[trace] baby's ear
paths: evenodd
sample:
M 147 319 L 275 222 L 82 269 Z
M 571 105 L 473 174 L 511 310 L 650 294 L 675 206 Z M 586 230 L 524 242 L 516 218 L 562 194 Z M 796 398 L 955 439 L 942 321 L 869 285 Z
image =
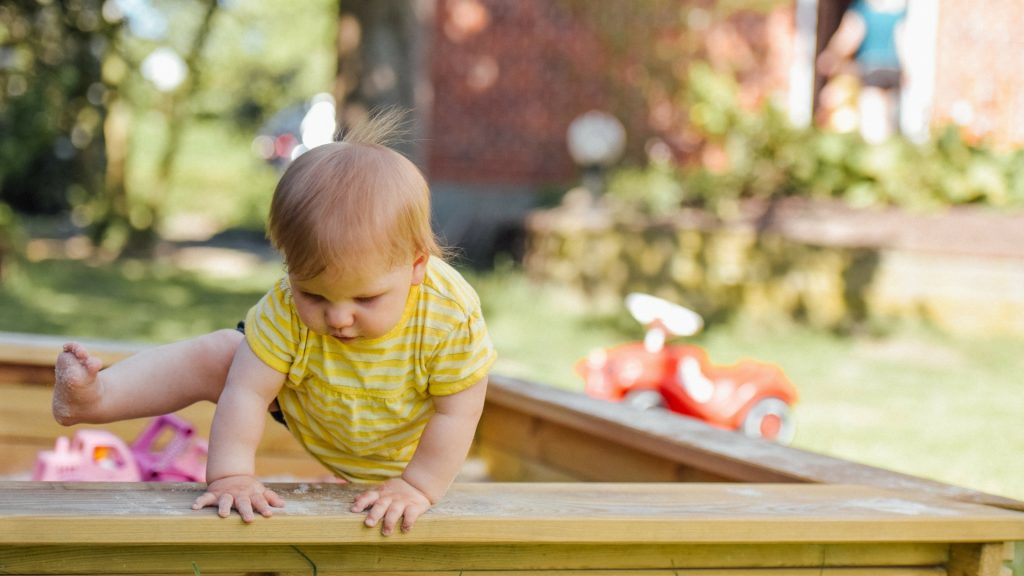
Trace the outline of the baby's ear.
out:
M 414 285 L 418 285 L 422 283 L 425 277 L 427 264 L 429 259 L 429 254 L 424 253 L 417 256 L 413 263 L 413 272 L 411 284 Z

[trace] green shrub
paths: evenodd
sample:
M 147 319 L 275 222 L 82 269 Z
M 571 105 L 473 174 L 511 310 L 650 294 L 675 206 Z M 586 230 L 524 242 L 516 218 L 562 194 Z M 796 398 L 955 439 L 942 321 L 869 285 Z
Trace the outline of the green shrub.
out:
M 713 170 L 702 165 L 658 166 L 624 169 L 610 178 L 609 195 L 647 213 L 666 213 L 672 206 L 695 205 L 722 213 L 741 199 L 791 197 L 840 199 L 854 206 L 895 206 L 915 210 L 929 209 L 952 205 L 977 204 L 998 207 L 1018 207 L 1024 205 L 1024 151 L 1003 151 L 966 142 L 953 125 L 946 128 L 934 138 L 920 145 L 897 137 L 877 145 L 867 144 L 859 135 L 828 132 L 817 129 L 794 127 L 782 111 L 770 103 L 755 111 L 744 110 L 737 96 L 737 84 L 729 77 L 714 72 L 706 65 L 692 66 L 682 104 L 688 108 L 691 128 L 702 138 L 705 147 L 717 148 L 725 158 L 724 166 Z

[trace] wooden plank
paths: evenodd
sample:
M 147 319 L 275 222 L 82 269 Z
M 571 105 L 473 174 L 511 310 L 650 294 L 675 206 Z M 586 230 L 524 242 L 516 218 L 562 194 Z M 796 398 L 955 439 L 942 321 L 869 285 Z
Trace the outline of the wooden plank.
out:
M 20 365 L 52 367 L 58 354 L 62 351 L 64 344 L 72 340 L 80 342 L 87 346 L 91 354 L 101 359 L 105 365 L 115 362 L 153 345 L 144 343 L 95 339 L 84 339 L 60 336 L 4 332 L 0 332 L 0 363 Z
M 396 570 L 411 570 L 428 566 L 432 569 L 495 570 L 574 570 L 615 569 L 648 570 L 668 568 L 691 569 L 695 568 L 794 567 L 819 568 L 823 567 L 938 566 L 946 561 L 946 547 L 937 545 L 888 544 L 884 545 L 840 544 L 754 544 L 742 546 L 719 544 L 553 544 L 544 545 L 532 544 L 514 546 L 464 545 L 414 545 L 402 550 L 368 546 L 335 547 L 327 546 L 303 546 L 302 551 L 320 568 L 339 571 L 362 570 L 384 565 Z M 828 557 L 854 560 L 846 563 L 828 562 Z M 839 554 L 829 555 L 825 549 L 846 549 Z
M 873 567 L 861 569 L 838 568 L 828 569 L 809 568 L 805 569 L 794 568 L 772 569 L 751 568 L 743 569 L 713 569 L 650 571 L 639 572 L 639 576 L 942 576 L 946 574 L 945 570 L 937 567 L 915 568 L 899 568 Z M 585 570 L 517 571 L 492 572 L 462 571 L 460 576 L 638 576 L 638 572 L 634 571 Z
M 999 541 L 994 543 L 968 544 L 959 544 L 951 546 L 948 568 L 949 576 L 1000 576 L 1004 565 L 1004 543 Z
M 620 543 L 911 542 L 999 542 L 1024 539 L 1024 514 L 995 508 L 860 486 L 826 485 L 805 486 L 655 483 L 633 484 L 494 484 L 455 484 L 448 496 L 400 540 L 406 543 Z M 2 482 L 0 488 L 0 543 L 37 545 L 44 544 L 294 544 L 382 542 L 379 532 L 363 527 L 361 515 L 348 512 L 348 505 L 360 487 L 351 485 L 307 484 L 276 485 L 290 505 L 270 520 L 244 525 L 239 521 L 218 519 L 213 510 L 190 511 L 190 504 L 202 488 L 195 484 L 80 484 Z M 159 522 L 159 535 L 152 528 Z
M 118 546 L 115 554 L 108 547 L 84 546 L 29 546 L 14 548 L 0 547 L 0 573 L 27 574 L 130 574 L 147 573 L 193 574 L 193 566 L 203 574 L 231 572 L 310 572 L 309 562 L 291 546 L 196 546 L 186 549 L 164 546 Z
M 52 385 L 54 378 L 54 368 L 51 366 L 27 365 L 7 363 L 0 363 L 0 383 L 6 383 L 13 382 L 31 384 Z
M 608 545 L 567 545 L 563 544 L 515 546 L 414 544 L 390 543 L 386 546 L 358 545 L 262 545 L 249 547 L 240 545 L 178 547 L 146 545 L 118 547 L 118 562 L 112 563 L 110 548 L 95 546 L 51 546 L 0 547 L 0 572 L 49 574 L 76 573 L 186 572 L 194 561 L 203 573 L 246 570 L 271 572 L 308 571 L 309 565 L 315 565 L 319 573 L 331 572 L 346 573 L 375 570 L 406 571 L 429 569 L 433 571 L 454 570 L 502 571 L 507 570 L 606 570 L 709 569 L 782 568 L 815 570 L 850 568 L 876 569 L 882 566 L 906 569 L 942 566 L 946 560 L 946 546 L 876 545 L 755 544 L 747 546 L 725 545 L 650 544 Z M 843 549 L 840 554 L 826 554 L 826 549 Z M 830 561 L 826 558 L 847 558 L 850 562 Z
M 491 481 L 512 482 L 568 482 L 580 480 L 579 478 L 541 462 L 522 458 L 517 454 L 489 444 L 480 444 L 476 452 L 486 465 L 487 475 L 486 479 Z
M 883 488 L 935 495 L 953 499 L 1024 511 L 1024 502 L 800 450 L 772 443 L 748 439 L 739 434 L 714 428 L 698 421 L 667 412 L 651 411 L 640 414 L 629 407 L 590 398 L 584 395 L 498 375 L 492 375 L 489 382 L 487 402 L 483 418 L 487 419 L 492 406 L 522 413 L 540 420 L 579 431 L 608 446 L 619 445 L 732 481 L 747 482 L 784 482 L 870 485 Z M 524 453 L 532 456 L 539 447 L 527 446 Z
M 946 561 L 945 547 L 935 547 L 935 551 L 903 545 L 870 546 L 856 545 L 829 545 L 829 549 L 846 548 L 847 552 L 834 556 L 849 558 L 854 562 L 840 563 L 823 561 L 823 545 L 754 545 L 743 547 L 728 545 L 561 545 L 517 547 L 419 545 L 381 547 L 362 545 L 342 546 L 261 546 L 250 554 L 244 546 L 192 547 L 188 556 L 205 571 L 259 569 L 263 571 L 282 571 L 307 568 L 306 557 L 321 570 L 356 571 L 385 566 L 390 570 L 413 570 L 428 566 L 435 570 L 466 568 L 474 570 L 502 570 L 513 566 L 525 570 L 586 569 L 592 568 L 649 570 L 673 566 L 686 569 L 716 566 L 725 568 L 762 567 L 800 567 L 815 568 L 896 566 L 901 567 L 939 566 Z M 0 548 L 0 566 L 20 572 L 58 573 L 80 571 L 88 573 L 112 569 L 109 552 L 94 546 L 38 546 L 19 548 L 17 555 L 10 549 Z M 124 559 L 133 569 L 154 572 L 172 569 L 182 555 L 180 549 L 163 546 L 126 546 Z M 251 560 L 241 563 L 225 559 L 236 557 Z
M 319 576 L 422 576 L 429 574 L 460 576 L 651 576 L 943 576 L 947 573 L 942 568 L 892 568 L 876 567 L 861 569 L 762 569 L 758 568 L 744 569 L 652 570 L 637 571 L 633 570 L 539 570 L 535 571 L 505 570 L 480 572 L 476 571 L 404 571 L 400 572 L 386 571 L 348 571 L 344 572 L 318 571 Z M 302 576 L 309 575 L 307 570 Z
M 308 576 L 313 573 L 322 576 L 464 576 L 470 575 L 481 576 L 518 576 L 526 574 L 533 576 L 944 576 L 947 572 L 941 568 L 870 568 L 856 569 L 838 568 L 778 569 L 770 568 L 766 569 L 758 568 L 679 570 L 603 570 L 544 570 L 530 571 L 504 570 L 480 572 L 469 572 L 462 570 L 415 570 L 399 571 L 365 570 L 338 572 L 321 570 L 312 573 L 309 566 L 303 570 L 271 572 L 267 571 L 253 571 L 242 573 L 237 570 L 229 569 L 224 572 L 206 569 L 198 565 L 194 570 L 187 573 L 204 574 L 228 574 L 234 576 Z M 150 576 L 150 574 L 182 574 L 181 570 L 170 572 L 143 574 L 131 571 L 132 576 Z M 39 574 L 50 574 L 48 571 Z
M 519 413 L 498 408 L 488 411 L 479 428 L 481 442 L 505 449 L 506 453 L 520 446 L 531 446 L 530 455 L 536 462 L 581 480 L 597 480 L 613 482 L 644 481 L 675 481 L 677 464 L 668 460 L 613 444 L 597 441 L 590 435 L 583 432 L 535 418 L 525 418 Z M 517 418 L 526 422 L 514 422 Z

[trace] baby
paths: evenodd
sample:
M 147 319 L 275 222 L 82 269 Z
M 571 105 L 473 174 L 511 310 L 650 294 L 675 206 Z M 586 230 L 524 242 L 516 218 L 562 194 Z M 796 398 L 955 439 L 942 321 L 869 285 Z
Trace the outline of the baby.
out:
M 53 414 L 60 424 L 97 423 L 169 413 L 204 399 L 217 403 L 210 436 L 206 492 L 194 500 L 193 509 L 215 505 L 223 518 L 234 508 L 247 523 L 285 502 L 255 478 L 255 455 L 268 408 L 311 454 L 342 480 L 376 483 L 356 497 L 351 510 L 366 513 L 366 526 L 381 525 L 381 534 L 410 529 L 418 517 L 443 497 L 468 453 L 484 402 L 488 371 L 496 358 L 474 290 L 446 261 L 430 227 L 430 194 L 424 177 L 410 161 L 385 145 L 401 123 L 401 114 L 385 113 L 347 134 L 343 140 L 309 150 L 290 165 L 274 191 L 267 234 L 284 258 L 287 273 L 249 312 L 238 330 L 225 330 L 144 351 L 104 369 L 79 343 L 68 343 L 57 359 Z

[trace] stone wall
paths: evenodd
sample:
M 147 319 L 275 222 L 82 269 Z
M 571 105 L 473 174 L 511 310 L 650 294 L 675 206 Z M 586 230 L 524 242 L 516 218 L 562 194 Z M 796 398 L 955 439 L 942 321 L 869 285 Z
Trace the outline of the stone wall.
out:
M 742 215 L 729 222 L 719 222 L 692 211 L 661 220 L 627 218 L 596 207 L 562 208 L 532 213 L 528 220 L 528 243 L 524 266 L 532 277 L 575 288 L 598 303 L 614 303 L 631 290 L 649 292 L 692 307 L 711 320 L 738 313 L 761 321 L 785 316 L 822 328 L 844 330 L 875 320 L 922 319 L 950 331 L 965 333 L 990 332 L 1024 334 L 1024 249 L 1024 219 L 963 210 L 931 216 L 875 211 L 851 211 L 834 204 L 791 203 L 746 206 Z

